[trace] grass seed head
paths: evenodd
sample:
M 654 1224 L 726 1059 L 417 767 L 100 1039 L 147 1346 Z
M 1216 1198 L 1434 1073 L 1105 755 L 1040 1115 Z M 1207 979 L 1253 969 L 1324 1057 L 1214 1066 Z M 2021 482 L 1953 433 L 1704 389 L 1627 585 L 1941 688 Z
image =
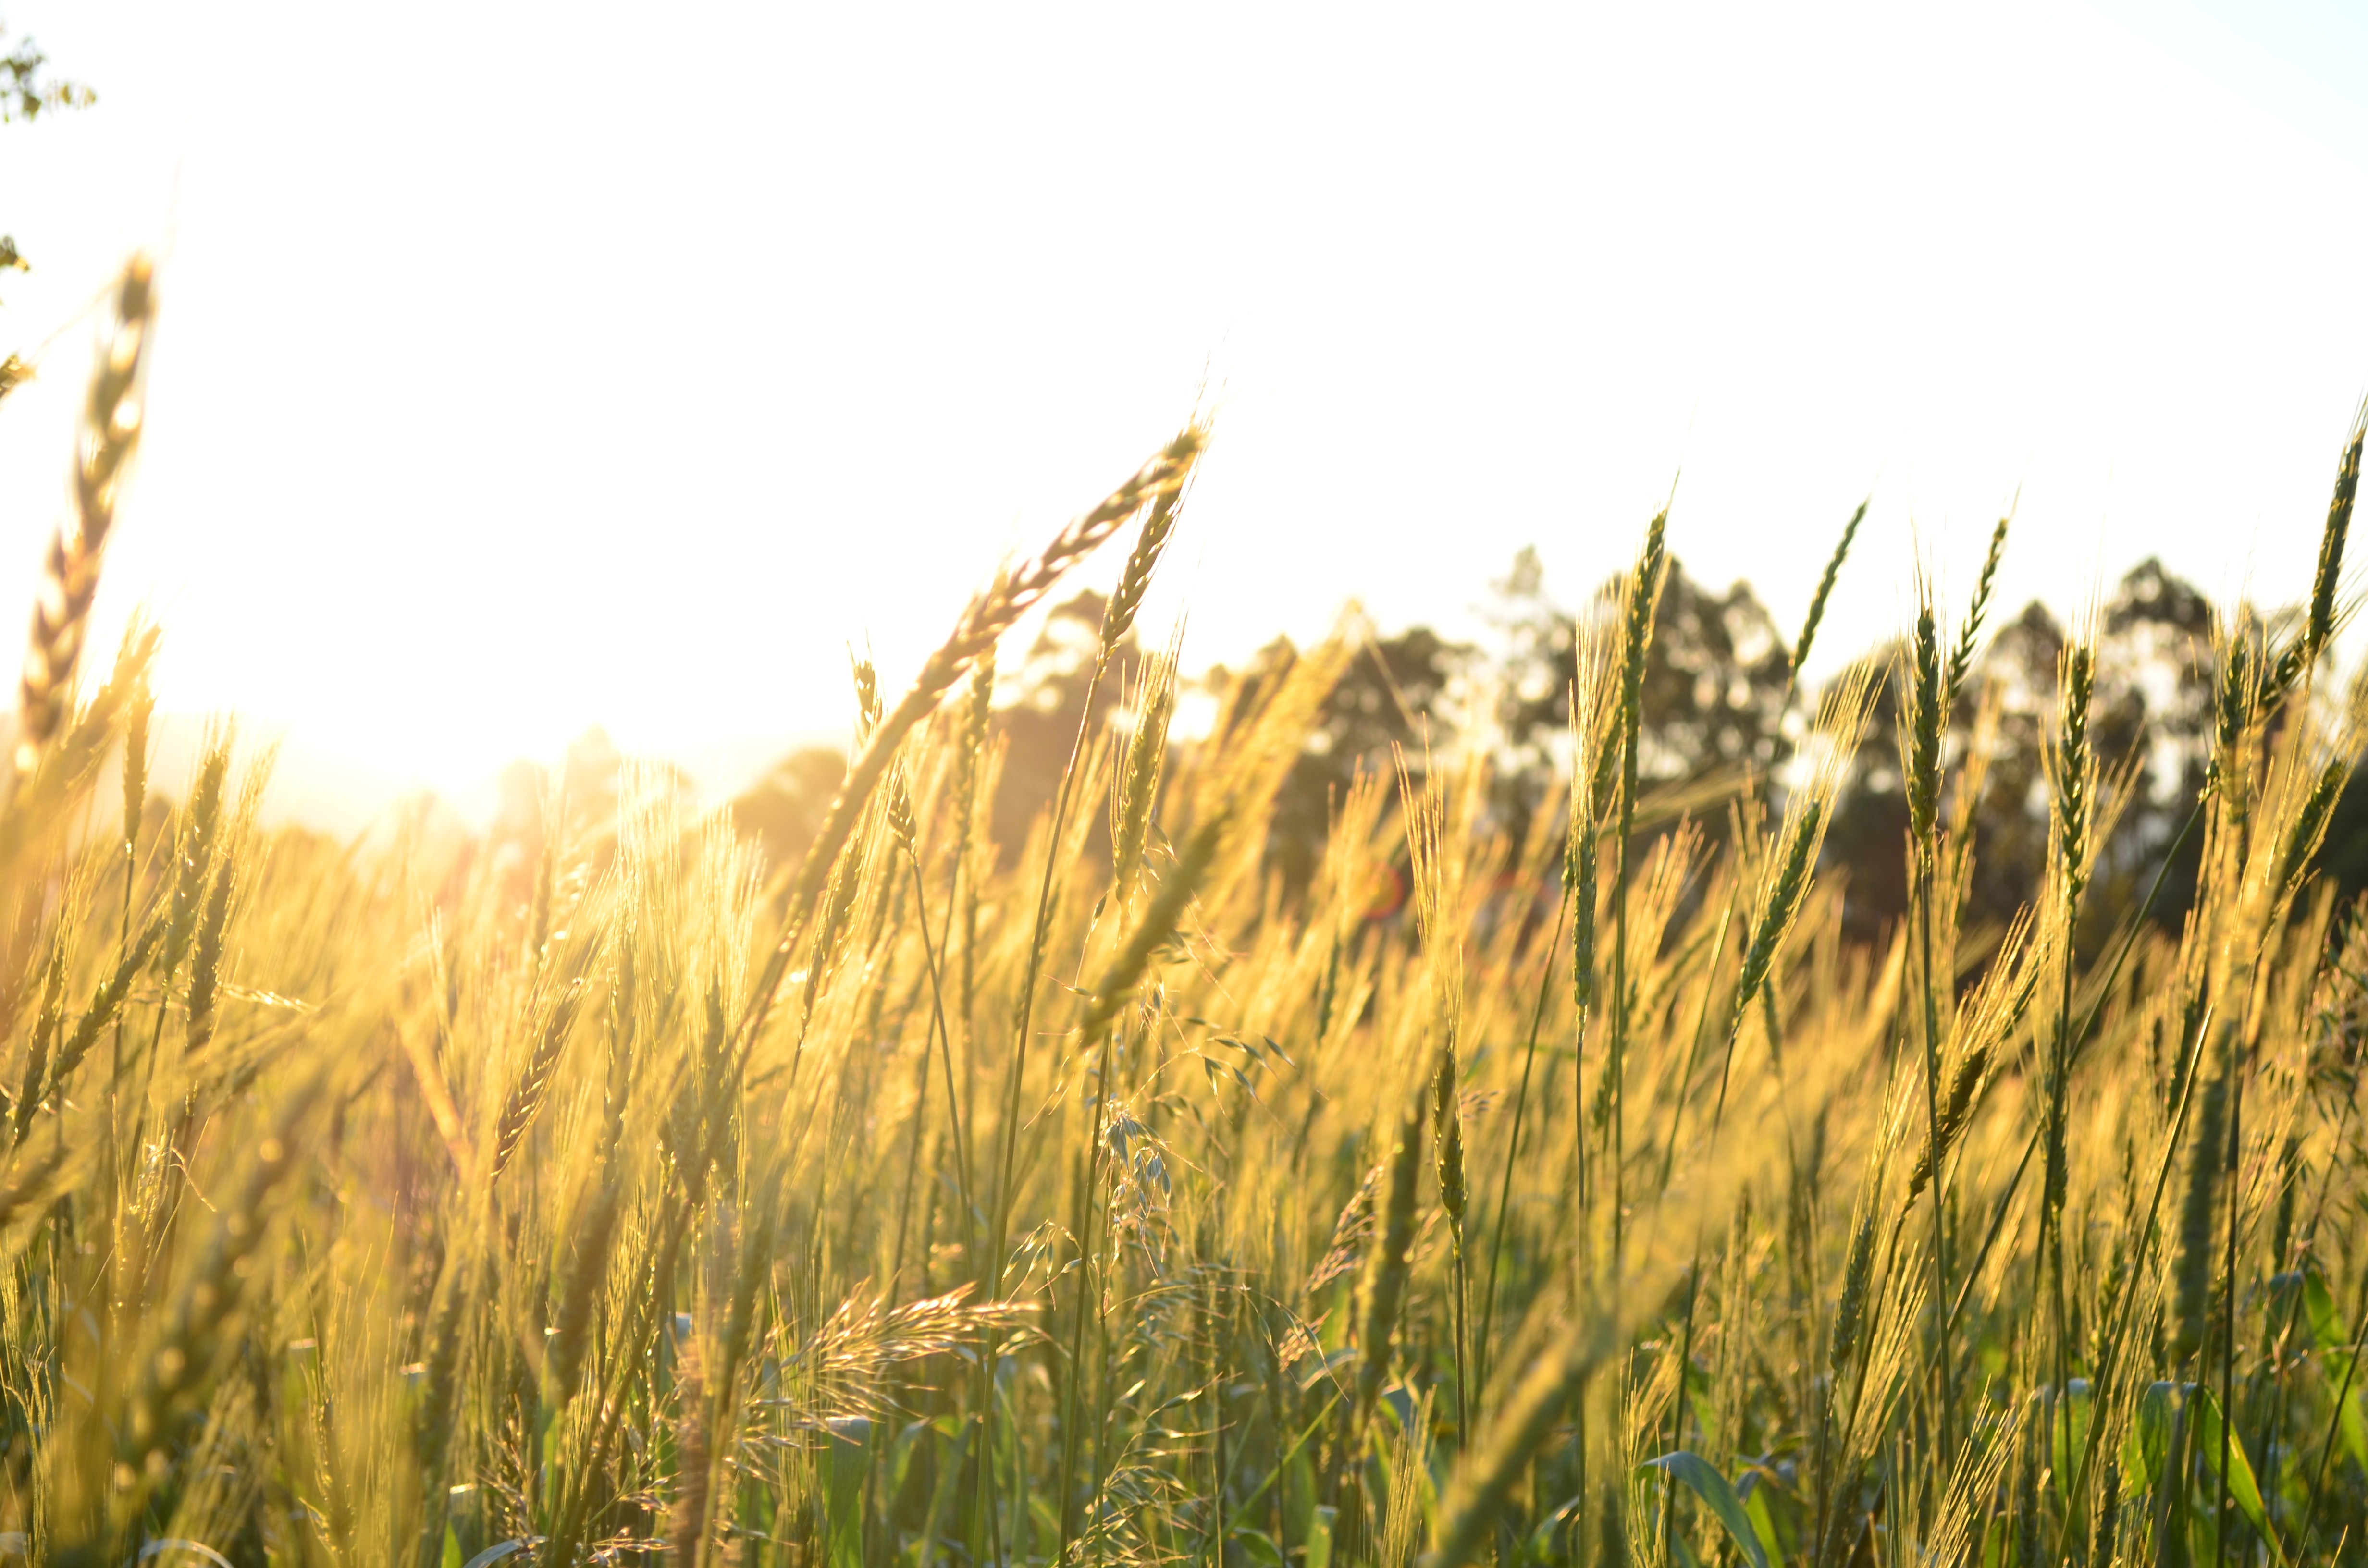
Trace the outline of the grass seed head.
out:
M 2271 685 L 2279 695 L 2292 689 L 2315 665 L 2334 634 L 2343 615 L 2337 602 L 2349 528 L 2358 491 L 2363 443 L 2368 437 L 2368 399 L 2363 401 L 2355 416 L 2339 463 L 2339 472 L 2323 529 L 2310 600 L 2302 634 L 2281 653 L 2271 674 Z
M 579 937 L 573 958 L 554 978 L 553 993 L 541 1003 L 529 1055 L 504 1098 L 495 1123 L 488 1180 L 497 1179 L 508 1165 L 545 1103 L 557 1067 L 573 1035 L 575 1023 L 585 997 L 586 971 L 598 951 L 594 942 Z
M 1847 523 L 1841 536 L 1822 574 L 1791 654 L 1791 679 L 1797 687 L 1840 570 L 1850 549 L 1856 534 L 1871 505 L 1871 498 L 1861 502 Z
M 1441 1207 L 1448 1215 L 1452 1231 L 1460 1239 L 1468 1196 L 1460 1104 L 1461 1091 L 1457 1054 L 1452 1043 L 1441 1049 L 1432 1085 L 1432 1122 Z
M 1129 705 L 1135 717 L 1120 765 L 1112 777 L 1111 820 L 1113 881 L 1121 902 L 1132 892 L 1143 863 L 1167 748 L 1167 733 L 1175 705 L 1179 630 L 1166 650 L 1148 660 L 1136 680 Z
M 165 933 L 162 917 L 151 920 L 123 952 L 111 974 L 97 990 L 58 1057 L 53 1074 L 58 1083 L 64 1084 L 97 1043 L 101 1033 L 120 1017 L 134 981 L 151 961 Z
M 132 854 L 140 835 L 141 823 L 145 807 L 151 723 L 154 702 L 146 678 L 141 678 L 127 707 L 121 789 L 123 811 L 122 838 L 127 855 Z
M 1418 1108 L 1401 1121 L 1392 1154 L 1382 1224 L 1368 1261 L 1359 1305 L 1359 1351 L 1355 1386 L 1354 1424 L 1360 1431 L 1389 1372 L 1396 1327 L 1408 1279 L 1408 1256 L 1414 1237 L 1425 1118 Z
M 2059 679 L 2058 729 L 2054 752 L 2055 790 L 2054 795 L 2055 856 L 2061 881 L 2061 896 L 2067 909 L 2077 905 L 2087 885 L 2089 870 L 2089 833 L 2094 808 L 2095 766 L 2089 730 L 2090 710 L 2094 692 L 2095 648 L 2085 635 L 2073 640 L 2064 651 Z
M 1623 585 L 1618 685 L 1617 721 L 1618 746 L 1606 749 L 1599 758 L 1593 790 L 1599 801 L 1610 798 L 1611 767 L 1616 763 L 1621 769 L 1622 811 L 1633 810 L 1642 720 L 1643 685 L 1667 569 L 1666 533 L 1668 513 L 1666 509 L 1653 517 L 1636 562 Z
M 1919 584 L 1919 603 L 1912 641 L 1912 666 L 1907 708 L 1910 733 L 1906 772 L 1911 831 L 1919 854 L 1931 855 L 1936 843 L 1941 768 L 1941 741 L 1947 723 L 1941 649 L 1936 614 L 1929 585 Z
M 1098 506 L 1064 528 L 1038 557 L 999 574 L 991 586 L 969 603 L 948 639 L 926 659 L 911 688 L 874 728 L 847 770 L 786 898 L 782 927 L 749 1009 L 748 1028 L 761 1021 L 806 934 L 806 926 L 826 881 L 905 737 L 936 710 L 942 699 L 1065 574 L 1134 516 L 1184 487 L 1206 443 L 1206 428 L 1197 424 L 1189 426 Z
M 552 1385 L 562 1404 L 574 1396 L 578 1375 L 591 1341 L 594 1310 L 604 1290 L 617 1238 L 623 1195 L 615 1171 L 605 1174 L 580 1214 L 568 1250 L 551 1339 Z
M 62 1025 L 65 982 L 69 955 L 63 931 L 52 941 L 47 962 L 43 966 L 42 998 L 28 1044 L 24 1075 L 15 1106 L 12 1143 L 22 1144 L 50 1079 L 49 1054 Z
M 73 472 L 74 518 L 53 538 L 23 669 L 16 762 L 19 778 L 31 774 L 65 722 L 105 551 L 116 518 L 120 485 L 140 441 L 144 408 L 142 381 L 154 304 L 154 267 L 145 256 L 134 256 L 118 283 L 110 331 L 100 349 L 85 403 Z
M 1951 656 L 1946 688 L 1951 704 L 1962 690 L 1972 666 L 1980 631 L 1985 622 L 2011 518 L 2011 512 L 1996 523 L 1968 610 Z
M 213 1039 L 224 953 L 224 941 L 238 869 L 235 856 L 224 854 L 213 877 L 195 940 L 187 1003 L 187 1054 L 191 1060 L 201 1054 Z
M 202 908 L 202 898 L 214 866 L 216 845 L 223 824 L 226 783 L 231 746 L 227 734 L 218 734 L 209 744 L 185 811 L 176 849 L 176 866 L 171 898 L 171 918 L 162 949 L 162 965 L 167 976 L 176 972 L 196 933 Z
M 1863 1329 L 1872 1276 L 1877 1218 L 1877 1206 L 1862 1200 L 1854 1221 L 1828 1352 L 1828 1368 L 1838 1385 L 1858 1351 Z
M 1133 626 L 1157 565 L 1175 531 L 1187 487 L 1179 484 L 1160 493 L 1153 503 L 1105 608 L 1099 639 L 1101 658 L 1108 661 L 1124 642 Z
M 2203 1084 L 2190 1148 L 2172 1277 L 2173 1295 L 2170 1314 L 2172 1363 L 2182 1368 L 2203 1348 L 2208 1329 L 2210 1287 L 2215 1271 L 2220 1187 L 2226 1156 L 2233 1029 L 2225 1025 L 2216 1029 L 2209 1078 Z
M 2281 854 L 2273 891 L 2282 897 L 2298 888 L 2323 838 L 2327 826 L 2352 771 L 2348 759 L 2328 761 L 2322 767 L 2289 828 Z

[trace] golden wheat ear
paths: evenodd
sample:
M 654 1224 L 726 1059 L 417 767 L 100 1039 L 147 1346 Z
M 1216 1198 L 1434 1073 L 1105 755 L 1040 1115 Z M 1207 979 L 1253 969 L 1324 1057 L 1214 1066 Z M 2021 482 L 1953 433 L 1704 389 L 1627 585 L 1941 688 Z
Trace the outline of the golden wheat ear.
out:
M 104 551 L 114 523 L 122 480 L 139 443 L 143 415 L 141 383 L 154 307 L 154 266 L 145 256 L 135 256 L 127 265 L 117 289 L 112 322 L 94 370 L 79 431 L 72 474 L 75 516 L 53 539 L 35 610 L 20 685 L 19 726 L 14 756 L 17 778 L 30 775 L 64 724 Z
M 1068 524 L 1037 557 L 1000 575 L 965 608 L 951 636 L 927 658 L 906 696 L 873 727 L 841 782 L 789 893 L 781 933 L 747 1004 L 740 1028 L 744 1048 L 766 1017 L 831 869 L 904 737 L 932 712 L 954 685 L 989 655 L 1004 633 L 1042 598 L 1067 571 L 1131 520 L 1182 490 L 1207 442 L 1205 426 L 1190 425 L 1099 505 Z

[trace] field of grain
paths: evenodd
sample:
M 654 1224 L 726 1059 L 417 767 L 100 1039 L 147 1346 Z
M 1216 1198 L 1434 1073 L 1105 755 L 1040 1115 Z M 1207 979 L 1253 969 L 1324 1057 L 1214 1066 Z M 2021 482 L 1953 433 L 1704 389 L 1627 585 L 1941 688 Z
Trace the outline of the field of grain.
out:
M 2097 851 L 2129 789 L 2091 745 L 2094 637 L 2075 631 L 2049 723 L 2045 875 L 2009 923 L 1964 918 L 1981 770 L 1985 600 L 1919 606 L 1902 658 L 1791 696 L 1801 744 L 1783 772 L 1674 818 L 1643 799 L 1640 688 L 1674 519 L 1651 519 L 1631 570 L 1578 624 L 1560 797 L 1512 842 L 1492 811 L 1486 743 L 1368 773 L 1335 801 L 1315 873 L 1287 892 L 1265 853 L 1277 792 L 1353 652 L 1351 630 L 1233 685 L 1208 736 L 1171 746 L 1176 653 L 1121 659 L 1209 435 L 1191 425 L 1107 498 L 981 591 L 903 695 L 856 668 L 857 749 L 810 849 L 777 867 L 655 767 L 627 767 L 612 808 L 551 794 L 531 834 L 491 844 L 416 819 L 348 846 L 262 823 L 269 763 L 220 726 L 189 780 L 147 777 L 154 632 L 136 627 L 103 675 L 81 645 L 138 416 L 151 278 L 137 264 L 120 284 L 27 664 L 0 849 L 6 1162 L 0 1162 L 0 1549 L 51 1563 L 550 1564 L 1428 1563 L 2280 1565 L 2368 1556 L 2368 1435 L 2356 1367 L 2368 1335 L 2368 1191 L 2358 1110 L 2368 929 L 2313 873 L 2368 707 L 2330 668 L 2362 437 L 2354 427 L 2299 613 L 2227 617 L 2215 634 L 2208 784 L 2180 834 L 2201 867 L 2183 923 L 2140 906 L 2096 942 L 2075 941 Z M 996 645 L 1082 558 L 1126 551 L 1088 680 L 1109 685 L 1025 845 L 989 841 Z M 1825 827 L 1887 682 L 1907 812 L 1907 915 L 1873 944 L 1846 940 Z

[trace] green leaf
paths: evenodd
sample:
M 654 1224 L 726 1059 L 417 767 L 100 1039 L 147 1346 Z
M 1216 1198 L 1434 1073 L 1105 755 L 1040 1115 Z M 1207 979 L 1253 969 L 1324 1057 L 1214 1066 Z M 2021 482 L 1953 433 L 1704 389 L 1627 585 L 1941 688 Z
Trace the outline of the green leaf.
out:
M 1532 1528 L 1523 1549 L 1524 1559 L 1546 1563 L 1557 1560 L 1557 1537 L 1571 1526 L 1573 1519 L 1580 1514 L 1583 1498 L 1573 1496 L 1547 1513 Z
M 1262 1568 L 1285 1568 L 1285 1560 L 1280 1549 L 1269 1536 L 1253 1528 L 1242 1526 L 1229 1528 L 1228 1541 Z
M 2124 1444 L 2123 1468 L 2135 1477 L 2143 1477 L 2149 1489 L 2161 1486 L 2175 1422 L 2177 1385 L 2168 1381 L 2157 1381 L 2150 1385 L 2140 1399 L 2136 1416 Z
M 1684 1449 L 1648 1460 L 1640 1469 L 1658 1469 L 1668 1476 L 1684 1483 L 1705 1503 L 1755 1568 L 1770 1568 L 1765 1551 L 1746 1508 L 1729 1481 L 1701 1456 Z
M 1763 1483 L 1753 1487 L 1744 1498 L 1745 1509 L 1771 1562 L 1780 1560 L 1782 1553 L 1777 1526 L 1769 1503 L 1770 1488 Z
M 2314 1341 L 2320 1349 L 2338 1349 L 2348 1346 L 2349 1338 L 2330 1290 L 2323 1276 L 2314 1269 L 2305 1274 L 2304 1283 L 2304 1305 Z
M 2065 1476 L 2072 1475 L 2086 1447 L 2088 1426 L 2092 1415 L 2090 1387 L 2086 1380 L 2074 1379 L 2047 1422 L 2049 1448 L 2055 1474 Z
M 2346 1453 L 2364 1471 L 2368 1471 L 2368 1424 L 2363 1424 L 2359 1405 L 2359 1380 L 2352 1370 L 2350 1335 L 2324 1277 L 2313 1269 L 2304 1276 L 2303 1306 L 2313 1343 L 2321 1353 L 2316 1358 L 2328 1382 L 2330 1392 L 2346 1390 L 2339 1415 L 2339 1429 Z
M 2229 1465 L 2227 1491 L 2258 1534 L 2270 1544 L 2281 1563 L 2285 1560 L 2267 1522 L 2262 1497 L 2241 1438 L 2231 1431 L 2226 1435 Z M 2196 1444 L 2207 1467 L 2218 1474 L 2224 1440 L 2223 1419 L 2215 1398 L 2208 1389 L 2201 1390 L 2194 1413 Z
M 863 1417 L 841 1417 L 827 1421 L 828 1445 L 825 1465 L 827 1518 L 827 1560 L 832 1568 L 861 1568 L 861 1493 L 870 1467 L 872 1424 Z
M 1333 1506 L 1318 1505 L 1314 1511 L 1314 1519 L 1308 1534 L 1304 1558 L 1305 1568 L 1329 1568 L 1333 1530 L 1338 1512 Z

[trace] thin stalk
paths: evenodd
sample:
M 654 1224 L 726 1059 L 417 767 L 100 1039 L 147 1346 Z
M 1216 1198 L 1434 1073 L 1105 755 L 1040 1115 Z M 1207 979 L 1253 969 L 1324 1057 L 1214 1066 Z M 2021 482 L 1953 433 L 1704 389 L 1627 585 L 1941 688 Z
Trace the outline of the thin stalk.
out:
M 1281 1455 L 1268 1474 L 1245 1500 L 1240 1510 L 1246 1514 L 1257 1506 L 1285 1472 L 1290 1463 L 1323 1426 L 1343 1397 L 1340 1390 L 1336 1387 L 1331 1396 L 1315 1418 Z
M 1623 1254 L 1624 1156 L 1624 1064 L 1630 998 L 1626 974 L 1628 937 L 1629 837 L 1633 824 L 1633 806 L 1629 793 L 1623 790 L 1620 808 L 1620 842 L 1615 853 L 1613 988 L 1611 1037 L 1606 1070 L 1610 1074 L 1610 1124 L 1606 1131 L 1610 1184 L 1610 1275 L 1615 1281 L 1621 1275 Z
M 2239 1224 L 2239 1169 L 2242 1142 L 2242 1107 L 2246 1074 L 2240 1062 L 2232 1074 L 2229 1128 L 2224 1166 L 2226 1193 L 2226 1232 L 2224 1258 L 2224 1317 L 2220 1412 L 2220 1448 L 2214 1499 L 2214 1568 L 2225 1565 L 2233 1486 L 2230 1477 L 2231 1450 L 2236 1413 L 2233 1398 L 2236 1327 L 2237 1261 Z
M 2123 1290 L 2111 1331 L 2101 1346 L 2092 1387 L 2090 1425 L 2068 1496 L 2066 1523 L 2055 1560 L 2068 1564 L 2072 1549 L 2080 1540 L 2084 1520 L 2087 1483 L 2106 1423 L 2100 1417 L 2119 1369 L 2120 1352 L 2133 1321 L 2140 1291 L 2134 1288 Z M 2138 1242 L 2130 1269 L 2133 1282 L 2143 1276 L 2154 1242 L 2161 1200 L 2182 1142 L 2201 1065 L 2203 1043 L 2210 1029 L 2208 1013 L 2189 1041 L 2182 1041 L 2182 1089 L 2165 1139 L 2143 1225 L 2135 1230 Z M 2024 1152 L 2025 1166 L 2035 1145 L 2035 1140 Z M 1969 1272 L 1967 1294 L 1978 1267 Z
M 2068 1043 L 2072 1061 L 2093 1035 L 2096 1025 L 2164 883 L 2169 866 L 2202 817 L 2203 804 L 2199 801 L 2176 838 L 2152 882 L 2148 893 L 2135 915 L 2096 997 Z M 1997 1200 L 1990 1227 L 1967 1271 L 1968 1280 L 1950 1315 L 1952 1328 L 1970 1294 L 1972 1278 L 1980 1274 L 2033 1155 L 2039 1151 L 2044 1128 L 2035 1128 L 2029 1136 L 2017 1165 Z
M 1065 1561 L 1074 1540 L 1072 1497 L 1084 1368 L 1085 1330 L 1088 1306 L 1099 1297 L 1093 1281 L 1094 1259 L 1090 1238 L 1095 1234 L 1095 1199 L 1100 1178 L 1112 1074 L 1113 1028 L 1103 1030 L 1099 1054 L 1098 1089 L 1091 1116 L 1092 1126 L 1076 1233 L 1082 1253 L 1069 1355 L 1065 1406 L 1061 1426 L 1060 1485 L 1058 1494 L 1060 1561 Z
M 1681 1448 L 1682 1422 L 1689 1404 L 1685 1392 L 1694 1340 L 1703 1247 L 1702 1221 L 1698 1221 L 1692 1260 L 1689 1267 L 1686 1305 L 1683 1312 L 1678 1392 L 1672 1403 L 1670 1450 Z M 1738 994 L 1726 1036 L 1706 1160 L 1714 1160 L 1729 1088 L 1736 1047 L 1753 997 Z M 1674 1485 L 1663 1489 L 1664 1558 L 1674 1554 Z M 1714 976 L 1732 913 L 1732 898 L 1728 919 L 1724 921 L 1711 959 L 1711 972 Z M 1673 1156 L 1677 1137 L 1677 1118 L 1674 1114 L 1669 1151 Z M 1712 983 L 1706 980 L 1702 1011 L 1706 1015 Z M 1670 1168 L 1665 1164 L 1662 1187 L 1667 1190 Z M 1695 1035 L 1698 1042 L 1703 1019 L 1698 1017 Z M 1683 1102 L 1681 1095 L 1678 1109 L 1681 1113 Z
M 2368 1272 L 2363 1272 L 2354 1312 L 2357 1327 L 2324 1436 L 2304 1515 L 2304 1534 L 2295 1559 L 2306 1562 L 2314 1541 L 2318 1506 L 2334 1444 L 2339 1434 L 2362 1355 L 2368 1353 Z
M 120 1116 L 124 1017 L 127 1008 L 119 1007 L 111 1030 L 111 1052 L 106 1098 L 108 1142 L 104 1163 L 109 1227 L 109 1253 L 106 1270 L 108 1286 L 107 1310 L 102 1313 L 101 1368 L 111 1368 L 114 1363 L 108 1344 L 120 1326 L 116 1320 L 125 1302 L 122 1270 L 124 1256 L 122 1141 Z M 130 949 L 130 926 L 138 877 L 136 813 L 128 812 L 124 848 L 125 876 L 120 912 L 118 960 L 120 968 Z
M 1217 1316 L 1212 1303 L 1209 1315 L 1210 1346 L 1210 1384 L 1212 1427 L 1212 1529 L 1204 1548 L 1211 1562 L 1222 1568 L 1226 1530 L 1225 1484 L 1226 1473 L 1225 1426 L 1224 1405 L 1224 1381 Z M 1213 1275 L 1209 1287 L 1212 1298 L 1217 1294 L 1219 1287 Z
M 909 857 L 915 885 L 916 921 L 924 948 L 931 989 L 933 1025 L 939 1049 L 951 1124 L 955 1173 L 963 1209 L 963 1233 L 966 1249 L 975 1247 L 973 1187 L 971 1150 L 960 1097 L 956 1094 L 951 1050 L 950 1030 L 944 1007 L 943 970 L 938 947 L 933 943 L 928 923 L 926 897 L 917 858 Z
M 1625 1060 L 1630 1037 L 1632 999 L 1627 978 L 1630 892 L 1633 871 L 1633 843 L 1639 781 L 1643 675 L 1661 591 L 1666 509 L 1649 524 L 1645 543 L 1630 578 L 1621 670 L 1619 775 L 1615 811 L 1614 950 L 1611 1033 L 1607 1071 L 1611 1074 L 1609 1145 L 1611 1170 L 1611 1278 L 1615 1281 L 1621 1277 L 1624 1256 L 1624 1102 Z
M 985 1256 L 978 1263 L 988 1300 L 1001 1299 L 1015 1173 L 1020 1104 L 1034 1003 L 1049 935 L 1062 837 L 1099 687 L 1109 667 L 1110 651 L 1106 646 L 1097 659 L 1087 687 L 1076 733 L 1058 785 L 1045 844 L 1045 860 L 1039 886 L 1028 958 L 1018 980 L 1019 994 L 998 1135 L 1000 1148 Z M 999 1337 L 991 1328 L 985 1337 L 981 1358 L 982 1419 L 987 1423 L 980 1472 L 981 1506 L 991 1520 L 995 1513 L 993 1388 Z
M 929 1089 L 930 1041 L 925 1035 L 917 1064 L 917 1079 L 907 1163 L 899 1202 L 888 1290 L 889 1304 L 892 1308 L 899 1301 L 912 1205 L 920 1166 L 920 1151 L 927 1118 Z
M 1937 995 L 1935 992 L 1932 923 L 1937 883 L 1935 855 L 1930 846 L 1918 846 L 1920 907 L 1918 924 L 1922 973 L 1923 1036 L 1933 1241 L 1935 1338 L 1934 1348 L 1939 1392 L 1939 1450 L 1945 1455 L 1952 1451 L 1951 1436 L 1954 1426 L 1952 1359 L 1948 1353 L 1948 1324 L 1943 1315 L 1952 1271 L 1946 1224 L 1947 1194 L 1941 1141 L 1940 1073 L 1941 1062 Z
M 1554 968 L 1568 911 L 1568 899 L 1558 902 L 1556 920 L 1541 969 L 1511 1125 L 1489 1252 L 1489 1263 L 1478 1337 L 1478 1360 L 1474 1382 L 1486 1394 L 1493 1335 L 1493 1318 L 1509 1208 L 1509 1191 L 1519 1153 L 1534 1059 Z
M 1698 1057 L 1724 947 L 1732 921 L 1739 879 L 1730 890 L 1727 907 L 1721 919 L 1703 982 L 1703 991 L 1672 1117 L 1672 1122 L 1660 1176 L 1660 1192 L 1668 1191 L 1682 1123 L 1682 1113 Z M 1671 1403 L 1668 1452 L 1683 1447 L 1683 1423 L 1689 1405 L 1686 1391 L 1691 1375 L 1703 1246 L 1702 1222 L 1698 1220 L 1692 1258 L 1690 1264 L 1678 1365 L 1678 1391 Z M 1725 1096 L 1727 1064 L 1731 1064 L 1735 1040 L 1748 1007 L 1748 998 L 1739 997 L 1726 1043 L 1726 1065 L 1723 1063 L 1717 1112 L 1713 1123 L 1713 1146 Z M 1665 1486 L 1662 1492 L 1663 1556 L 1668 1559 L 1674 1552 L 1676 1487 Z
M 1731 887 L 1712 949 L 1684 1068 L 1678 1081 L 1678 1091 L 1672 1112 L 1672 1121 L 1659 1176 L 1659 1190 L 1666 1195 L 1673 1178 L 1675 1152 L 1680 1140 L 1683 1112 L 1699 1060 L 1712 999 L 1717 988 L 1716 977 L 1732 924 L 1740 884 L 1739 877 Z M 1727 1058 L 1731 1061 L 1736 1036 L 1739 1031 L 1748 999 L 1737 997 L 1736 1015 L 1727 1038 Z M 1720 1102 L 1723 1110 L 1725 1074 L 1723 1066 Z
M 2054 1043 L 2045 1076 L 2043 1131 L 2047 1159 L 2041 1219 L 2040 1269 L 2051 1283 L 2052 1338 L 2053 1388 L 2067 1392 L 2070 1377 L 2070 1333 L 2066 1286 L 2062 1213 L 2066 1178 L 2065 1153 L 2069 1071 L 2071 1011 L 2073 983 L 2073 911 L 2067 907 L 2064 915 L 2065 934 Z M 2062 1439 L 2067 1450 L 2072 1439 L 2069 1396 L 2055 1401 L 2060 1415 Z

